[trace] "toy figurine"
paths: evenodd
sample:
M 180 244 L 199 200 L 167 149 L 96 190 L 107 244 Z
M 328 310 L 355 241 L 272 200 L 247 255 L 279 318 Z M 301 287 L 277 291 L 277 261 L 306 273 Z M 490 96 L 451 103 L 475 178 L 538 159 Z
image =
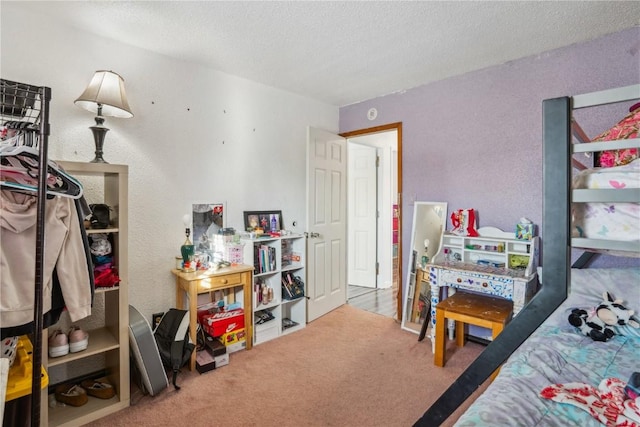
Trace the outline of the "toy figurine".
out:
M 619 299 L 615 299 L 607 292 L 603 292 L 603 302 L 597 307 L 589 312 L 585 309 L 577 308 L 573 309 L 568 318 L 569 323 L 579 329 L 582 334 L 591 338 L 595 341 L 600 341 L 604 342 L 609 340 L 616 334 L 613 326 L 629 325 L 635 328 L 640 328 L 640 323 L 633 318 L 634 311 L 628 309 L 622 305 L 623 300 Z

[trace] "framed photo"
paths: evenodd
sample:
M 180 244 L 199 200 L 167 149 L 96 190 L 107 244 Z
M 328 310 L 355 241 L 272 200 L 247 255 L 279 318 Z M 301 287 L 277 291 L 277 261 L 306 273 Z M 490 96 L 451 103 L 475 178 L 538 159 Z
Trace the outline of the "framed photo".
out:
M 154 331 L 160 323 L 164 314 L 164 312 L 160 312 L 162 313 L 156 313 L 152 314 L 152 322 L 151 326 Z
M 218 234 L 218 230 L 225 227 L 224 212 L 224 203 L 210 203 L 206 204 L 192 204 L 192 210 L 193 234 L 192 239 L 196 252 L 208 253 L 212 253 L 213 249 L 213 239 L 214 235 Z
M 264 233 L 277 232 L 282 229 L 282 214 L 280 210 L 276 210 L 272 211 L 244 211 L 244 223 L 246 231 L 253 231 L 259 228 L 263 230 Z

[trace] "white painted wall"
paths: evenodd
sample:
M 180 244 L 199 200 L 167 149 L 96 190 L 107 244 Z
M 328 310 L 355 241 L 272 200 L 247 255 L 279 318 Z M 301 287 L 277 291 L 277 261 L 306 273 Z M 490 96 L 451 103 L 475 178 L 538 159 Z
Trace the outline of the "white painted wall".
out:
M 175 285 L 170 270 L 184 240 L 183 214 L 190 213 L 192 203 L 225 202 L 227 225 L 242 230 L 243 210 L 282 209 L 285 227 L 297 231 L 305 231 L 305 179 L 306 127 L 310 125 L 337 133 L 339 108 L 191 63 L 186 63 L 59 25 L 33 13 L 25 14 L 19 2 L 1 2 L 1 51 L 0 74 L 2 78 L 51 87 L 52 91 L 51 114 L 50 159 L 88 162 L 94 155 L 93 137 L 88 127 L 94 124 L 93 115 L 72 103 L 86 87 L 95 70 L 108 69 L 123 75 L 134 119 L 106 118 L 106 124 L 110 129 L 106 137 L 104 157 L 109 163 L 129 164 L 130 300 L 149 320 L 153 312 L 163 311 L 175 305 Z

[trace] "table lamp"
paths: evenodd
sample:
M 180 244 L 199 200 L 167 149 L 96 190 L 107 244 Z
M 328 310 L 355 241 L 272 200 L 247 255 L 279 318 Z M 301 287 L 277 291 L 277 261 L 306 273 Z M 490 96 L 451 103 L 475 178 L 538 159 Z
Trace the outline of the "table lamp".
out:
M 183 261 L 183 271 L 194 271 L 195 269 L 193 265 L 192 266 L 195 251 L 194 245 L 190 239 L 190 231 L 191 231 L 189 227 L 190 223 L 190 219 L 188 214 L 183 217 L 183 221 L 185 225 L 185 231 L 186 239 L 181 248 L 181 253 Z
M 104 116 L 109 116 L 123 118 L 129 118 L 134 117 L 128 103 L 124 87 L 124 81 L 122 77 L 115 72 L 103 70 L 98 70 L 94 75 L 86 89 L 74 102 L 77 106 L 97 114 L 95 118 L 96 125 L 90 127 L 93 133 L 96 151 L 95 152 L 95 158 L 90 162 L 97 163 L 108 163 L 103 158 L 103 147 L 105 136 L 109 129 L 104 124 Z

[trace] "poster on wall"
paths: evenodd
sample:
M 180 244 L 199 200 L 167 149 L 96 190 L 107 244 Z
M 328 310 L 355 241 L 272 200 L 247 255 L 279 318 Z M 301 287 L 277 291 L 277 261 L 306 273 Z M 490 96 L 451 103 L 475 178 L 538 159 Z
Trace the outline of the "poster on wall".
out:
M 218 234 L 218 230 L 224 227 L 224 203 L 211 203 L 207 204 L 193 204 L 192 208 L 193 216 L 193 242 L 196 252 L 212 253 L 214 249 L 213 247 L 214 235 Z

